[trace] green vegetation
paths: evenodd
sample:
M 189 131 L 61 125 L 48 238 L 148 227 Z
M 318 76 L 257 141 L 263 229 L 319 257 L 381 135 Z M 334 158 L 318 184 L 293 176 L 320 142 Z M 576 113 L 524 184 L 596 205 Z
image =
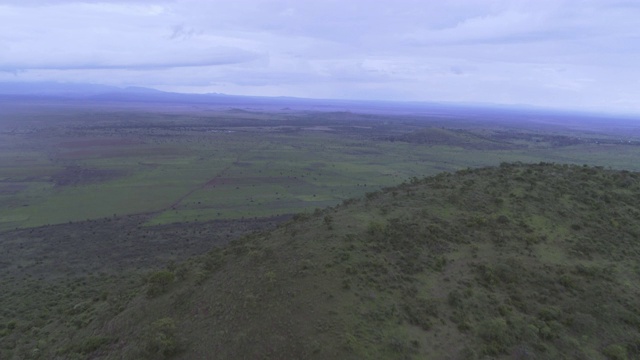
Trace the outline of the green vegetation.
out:
M 640 144 L 629 124 L 598 126 L 553 125 L 551 118 L 519 122 L 482 113 L 456 116 L 376 115 L 345 112 L 273 111 L 209 108 L 192 109 L 134 104 L 103 108 L 81 104 L 35 103 L 11 104 L 0 124 L 0 341 L 0 359 L 318 358 L 591 359 L 640 358 L 640 266 L 640 174 Z
M 168 290 L 169 286 L 174 282 L 175 276 L 173 272 L 166 270 L 161 270 L 154 273 L 149 277 L 148 284 L 147 295 L 150 297 L 155 297 L 164 293 Z
M 0 124 L 0 231 L 130 215 L 152 214 L 146 225 L 278 216 L 337 205 L 344 200 L 416 177 L 473 167 L 517 161 L 530 162 L 549 161 L 608 166 L 620 169 L 639 170 L 640 147 L 638 141 L 621 141 L 629 133 L 602 129 L 598 132 L 569 129 L 565 126 L 524 122 L 517 125 L 488 120 L 480 126 L 463 116 L 445 121 L 436 116 L 372 115 L 343 112 L 203 110 L 137 107 L 87 108 L 77 105 L 39 107 L 34 104 L 24 104 L 9 112 Z
M 309 213 L 300 214 L 271 231 L 256 232 L 189 260 L 176 262 L 149 274 L 96 275 L 83 284 L 67 280 L 58 283 L 26 278 L 21 293 L 2 295 L 3 325 L 0 340 L 0 358 L 89 358 L 104 359 L 173 358 L 332 358 L 409 359 L 413 358 L 510 359 L 516 358 L 625 359 L 640 357 L 640 222 L 640 173 L 580 165 L 503 163 L 499 166 L 463 170 L 422 178 L 415 177 L 401 185 L 368 192 L 365 196 Z M 42 295 L 32 301 L 43 302 L 48 306 L 17 306 L 37 290 Z

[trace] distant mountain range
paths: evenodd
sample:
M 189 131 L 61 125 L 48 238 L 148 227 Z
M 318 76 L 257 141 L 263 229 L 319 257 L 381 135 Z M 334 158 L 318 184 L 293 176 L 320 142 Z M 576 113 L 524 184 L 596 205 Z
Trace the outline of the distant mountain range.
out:
M 142 87 L 120 87 L 97 84 L 46 82 L 0 82 L 0 96 L 10 96 L 49 97 L 75 99 L 85 99 L 113 101 L 152 101 L 191 103 L 203 103 L 220 102 L 232 104 L 254 104 L 313 105 L 342 105 L 374 107 L 387 107 L 408 109 L 425 108 L 433 109 L 438 108 L 464 107 L 481 108 L 534 108 L 522 105 L 512 106 L 472 103 L 474 104 L 439 102 L 416 102 L 330 99 L 314 99 L 282 96 L 277 97 L 229 95 L 217 93 L 201 94 L 168 92 Z
M 513 119 L 525 117 L 530 120 L 539 116 L 548 117 L 549 115 L 578 118 L 580 122 L 607 119 L 615 118 L 622 119 L 631 117 L 627 115 L 600 114 L 573 110 L 551 109 L 526 105 L 512 105 L 479 103 L 396 101 L 327 99 L 316 99 L 292 97 L 276 97 L 229 95 L 216 93 L 202 94 L 168 92 L 142 87 L 120 87 L 96 84 L 47 82 L 0 82 L 0 100 L 21 99 L 56 99 L 107 102 L 137 102 L 144 103 L 185 104 L 233 107 L 256 107 L 262 109 L 369 112 L 378 113 L 410 114 L 451 118 L 463 116 L 468 119 L 490 117 L 498 120 Z
M 477 104 L 470 105 L 457 103 L 376 101 L 363 100 L 317 99 L 290 97 L 272 97 L 231 95 L 215 93 L 203 94 L 167 92 L 143 87 L 119 87 L 95 84 L 62 83 L 52 82 L 32 82 L 28 83 L 8 82 L 0 82 L 0 99 L 51 99 L 93 101 L 100 102 L 126 102 L 207 105 L 244 108 L 249 107 L 272 110 L 277 109 L 328 111 L 344 111 L 386 113 L 424 114 L 440 116 L 468 115 L 472 112 L 477 114 L 479 109 L 483 107 Z M 484 104 L 485 109 L 495 108 Z
M 142 87 L 127 87 L 123 88 L 112 86 L 93 84 L 63 83 L 51 82 L 32 82 L 28 83 L 12 82 L 0 82 L 0 98 L 8 98 L 51 98 L 77 100 L 108 101 L 123 102 L 152 102 L 191 104 L 210 104 L 232 106 L 273 106 L 284 107 L 296 105 L 305 107 L 310 106 L 314 107 L 323 106 L 334 107 L 348 105 L 357 105 L 369 107 L 374 106 L 378 107 L 384 103 L 365 101 L 333 100 L 309 99 L 289 97 L 270 97 L 230 95 L 213 93 L 209 94 L 177 93 Z M 387 106 L 394 103 L 388 102 Z

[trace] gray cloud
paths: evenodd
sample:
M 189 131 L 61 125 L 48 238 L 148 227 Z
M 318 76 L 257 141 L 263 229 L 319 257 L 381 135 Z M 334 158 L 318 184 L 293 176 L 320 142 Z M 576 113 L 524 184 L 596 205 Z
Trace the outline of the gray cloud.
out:
M 193 60 L 189 54 L 159 57 L 157 57 L 152 54 L 135 59 L 119 60 L 98 56 L 91 55 L 83 59 L 80 57 L 72 60 L 60 59 L 39 59 L 26 60 L 18 63 L 2 62 L 0 59 L 0 70 L 13 72 L 18 71 L 25 71 L 31 69 L 67 70 L 80 69 L 84 70 L 93 69 L 150 70 L 160 70 L 168 68 L 183 67 L 194 67 L 227 65 L 248 62 L 258 59 L 261 55 L 245 51 L 233 49 L 212 50 L 209 54 L 199 54 Z M 130 58 L 130 53 L 126 55 Z
M 198 35 L 202 35 L 204 31 L 199 31 L 193 28 L 187 28 L 184 24 L 180 24 L 173 27 L 169 38 L 173 40 L 185 40 Z
M 632 99 L 640 97 L 640 29 L 636 24 L 640 14 L 640 3 L 633 1 L 587 0 L 578 2 L 569 0 L 457 0 L 445 1 L 404 0 L 390 1 L 349 0 L 302 1 L 298 0 L 176 0 L 172 1 L 136 0 L 71 1 L 67 0 L 5 0 L 0 7 L 0 71 L 0 79 L 83 81 L 121 85 L 153 86 L 161 89 L 200 92 L 221 92 L 256 95 L 292 95 L 316 97 L 341 97 L 407 100 L 480 101 L 640 111 Z

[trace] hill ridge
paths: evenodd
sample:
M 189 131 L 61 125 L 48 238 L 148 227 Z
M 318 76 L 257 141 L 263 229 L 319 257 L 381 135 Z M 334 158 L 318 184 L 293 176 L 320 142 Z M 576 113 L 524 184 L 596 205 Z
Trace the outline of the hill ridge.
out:
M 257 232 L 204 255 L 151 274 L 122 308 L 102 322 L 96 321 L 85 328 L 87 335 L 75 337 L 73 345 L 60 353 L 69 358 L 75 353 L 103 359 L 118 358 L 340 358 L 529 359 L 552 358 L 625 359 L 640 356 L 640 264 L 640 173 L 595 167 L 547 163 L 532 164 L 504 163 L 499 166 L 464 170 L 409 181 L 311 214 L 299 214 L 273 231 Z

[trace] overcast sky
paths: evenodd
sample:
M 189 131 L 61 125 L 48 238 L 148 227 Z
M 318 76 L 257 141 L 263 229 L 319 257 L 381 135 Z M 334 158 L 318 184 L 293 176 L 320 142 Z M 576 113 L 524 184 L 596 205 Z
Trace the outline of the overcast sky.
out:
M 168 91 L 324 98 L 475 102 L 537 105 L 555 107 L 640 113 L 640 1 L 606 0 L 303 0 L 185 0 L 163 1 L 147 0 L 0 0 L 0 81 L 55 81 L 150 87 Z

